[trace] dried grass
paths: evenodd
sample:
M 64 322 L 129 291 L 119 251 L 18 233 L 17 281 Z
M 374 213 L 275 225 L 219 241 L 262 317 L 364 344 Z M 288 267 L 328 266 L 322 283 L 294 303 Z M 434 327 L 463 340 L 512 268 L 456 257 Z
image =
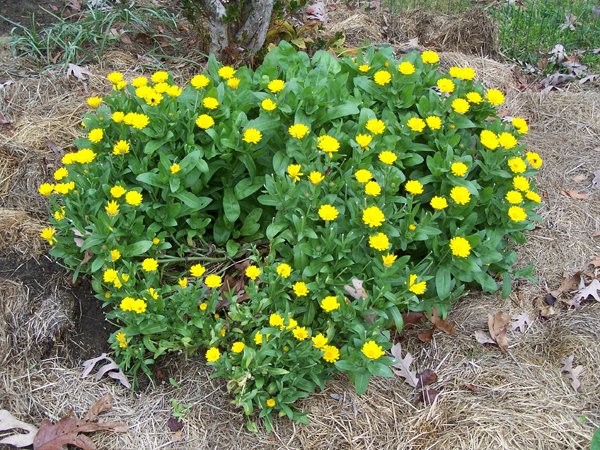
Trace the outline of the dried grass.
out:
M 0 208 L 0 255 L 12 252 L 29 257 L 33 255 L 39 255 L 45 251 L 45 247 L 42 240 L 39 236 L 41 230 L 44 226 L 43 222 L 32 217 L 26 211 Z

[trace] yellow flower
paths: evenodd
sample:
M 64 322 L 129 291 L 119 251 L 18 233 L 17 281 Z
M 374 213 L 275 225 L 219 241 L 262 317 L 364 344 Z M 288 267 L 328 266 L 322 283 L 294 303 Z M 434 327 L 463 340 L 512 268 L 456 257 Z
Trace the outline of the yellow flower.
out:
M 530 186 L 529 182 L 525 177 L 521 176 L 515 176 L 513 179 L 513 184 L 514 188 L 523 192 L 527 192 L 529 190 Z
M 188 284 L 188 280 L 187 277 L 183 277 L 183 278 L 178 279 L 178 285 L 183 288 L 186 288 Z
M 220 353 L 219 349 L 215 347 L 212 347 L 207 350 L 205 355 L 207 362 L 211 363 L 214 362 L 218 361 L 220 357 Z
M 512 204 L 518 204 L 522 202 L 523 201 L 523 197 L 521 193 L 517 191 L 513 190 L 509 191 L 508 191 L 505 197 L 508 202 Z
M 364 72 L 362 73 L 368 72 L 371 68 L 370 66 L 366 64 L 361 64 L 363 65 L 358 66 L 359 71 Z
M 357 143 L 358 143 L 360 147 L 365 148 L 370 144 L 372 140 L 372 136 L 367 134 L 358 134 L 355 139 Z
M 314 347 L 318 349 L 322 349 L 328 342 L 328 338 L 326 337 L 321 333 L 319 333 L 311 339 L 313 343 L 313 347 Z
M 442 210 L 448 207 L 448 204 L 446 198 L 439 196 L 435 196 L 430 200 L 430 205 L 436 210 Z
M 471 246 L 468 240 L 462 237 L 455 237 L 450 240 L 449 246 L 454 256 L 462 257 L 464 258 L 468 257 L 471 251 Z
M 261 333 L 256 333 L 254 339 L 255 344 L 258 345 L 262 344 L 263 342 L 263 337 Z
M 199 305 L 199 309 L 202 311 L 206 311 L 208 307 L 207 303 L 204 302 Z
M 267 88 L 273 93 L 277 93 L 283 90 L 285 86 L 285 82 L 284 81 L 279 79 L 276 79 L 269 82 Z
M 158 262 L 156 259 L 152 258 L 147 258 L 143 260 L 142 265 L 143 270 L 147 272 L 152 272 L 157 270 L 158 266 Z
M 372 206 L 363 210 L 362 219 L 365 225 L 367 225 L 371 228 L 378 227 L 382 225 L 385 219 L 384 213 L 376 206 Z
M 237 89 L 241 80 L 239 78 L 233 77 L 227 81 L 227 85 L 234 90 Z
M 305 125 L 301 123 L 300 123 L 292 125 L 288 128 L 288 132 L 290 136 L 296 139 L 301 139 L 306 136 L 309 131 L 309 128 Z
M 521 158 L 517 157 L 508 160 L 507 162 L 510 169 L 513 173 L 522 173 L 526 171 L 527 167 L 525 163 Z
M 205 114 L 201 114 L 196 120 L 196 124 L 199 128 L 204 129 L 208 129 L 212 127 L 215 123 L 214 119 L 209 115 Z
M 433 130 L 437 130 L 441 128 L 442 124 L 442 121 L 440 117 L 436 116 L 428 116 L 425 120 L 426 123 L 429 128 Z
M 328 204 L 325 204 L 320 207 L 318 211 L 318 216 L 319 214 L 320 218 L 326 221 L 331 221 L 335 220 L 338 216 L 339 215 L 339 211 L 333 206 Z
M 222 66 L 218 71 L 218 75 L 222 78 L 227 80 L 231 78 L 235 75 L 236 70 L 233 67 L 229 66 Z
M 404 75 L 410 75 L 414 73 L 415 73 L 415 66 L 411 63 L 406 61 L 399 64 L 398 69 L 399 72 Z
M 528 127 L 527 123 L 524 119 L 517 117 L 516 117 L 512 119 L 512 123 L 513 125 L 516 129 L 519 134 L 526 134 L 528 131 Z
M 501 132 L 498 136 L 500 146 L 501 146 L 508 150 L 514 148 L 518 143 L 517 139 L 511 134 L 506 132 Z
M 450 76 L 464 80 L 472 80 L 476 75 L 476 73 L 474 69 L 470 67 L 461 68 L 457 67 L 450 67 L 449 72 Z
M 258 130 L 254 128 L 250 128 L 244 131 L 242 140 L 247 143 L 256 144 L 260 142 L 262 138 L 262 133 Z
M 293 290 L 296 296 L 301 297 L 307 296 L 310 291 L 309 290 L 304 282 L 300 281 L 301 282 L 296 282 L 293 286 Z
M 153 288 L 150 288 L 146 290 L 152 299 L 157 300 L 159 296 L 158 292 Z
M 482 102 L 483 100 L 482 96 L 477 92 L 470 92 L 466 94 L 466 98 L 468 102 L 475 104 L 478 104 Z
M 305 175 L 299 171 L 301 171 L 301 165 L 299 164 L 289 164 L 287 168 L 287 173 L 290 178 L 295 182 L 299 181 L 301 176 Z
M 130 191 L 126 193 L 125 199 L 126 203 L 133 206 L 138 206 L 142 203 L 143 198 L 142 194 L 141 194 L 136 191 Z
M 127 343 L 126 338 L 126 334 L 123 332 L 118 332 L 120 333 L 116 333 L 115 338 L 118 343 L 120 348 L 126 348 L 128 344 Z
M 106 213 L 110 216 L 115 216 L 119 211 L 119 205 L 114 200 L 110 200 L 105 207 L 105 209 Z
M 451 189 L 450 196 L 454 202 L 460 205 L 464 205 L 469 203 L 470 199 L 470 192 L 466 187 L 462 186 L 456 186 Z
M 438 62 L 439 62 L 439 57 L 437 53 L 433 51 L 429 51 L 427 50 L 422 52 L 421 57 L 423 63 L 428 64 L 434 64 Z
M 260 268 L 254 265 L 251 265 L 247 267 L 245 271 L 245 275 L 252 280 L 255 280 L 261 273 L 261 272 Z
M 533 168 L 538 169 L 542 166 L 543 162 L 543 161 L 539 154 L 535 152 L 527 152 L 526 155 L 526 159 L 527 161 Z
M 99 107 L 102 102 L 102 97 L 91 97 L 87 99 L 87 103 L 90 107 L 95 109 Z
M 376 135 L 382 134 L 385 130 L 386 127 L 384 122 L 378 119 L 371 119 L 366 122 L 366 126 L 365 126 L 367 130 Z
M 381 187 L 380 186 L 377 182 L 373 181 L 369 181 L 365 186 L 365 194 L 371 196 L 376 196 L 380 195 L 381 191 Z
M 375 341 L 372 340 L 367 342 L 362 346 L 361 351 L 367 358 L 372 359 L 378 359 L 385 354 L 382 347 L 378 345 Z
M 409 291 L 417 295 L 422 295 L 426 290 L 426 283 L 425 281 L 419 282 L 417 283 L 418 276 L 415 274 L 411 274 L 409 278 Z
M 119 111 L 116 111 L 112 113 L 111 119 L 116 123 L 121 123 L 123 120 L 125 115 L 124 113 Z
M 490 103 L 495 106 L 498 106 L 504 103 L 504 96 L 501 91 L 500 91 L 496 89 L 491 89 L 486 92 L 485 97 L 489 103 Z
M 522 207 L 516 206 L 511 206 L 508 211 L 508 214 L 511 220 L 515 222 L 519 222 L 523 221 L 527 219 L 527 215 L 525 211 Z
M 126 193 L 126 189 L 119 185 L 115 185 L 110 189 L 110 193 L 112 197 L 116 198 L 120 198 L 122 196 Z
M 244 350 L 245 346 L 245 344 L 244 343 L 240 341 L 237 341 L 232 344 L 232 351 L 239 354 L 240 353 Z
M 83 164 L 91 163 L 95 158 L 97 154 L 90 149 L 86 148 L 80 150 L 73 155 L 74 161 Z
M 491 131 L 487 130 L 482 130 L 480 134 L 480 141 L 483 146 L 491 150 L 496 149 L 500 145 L 499 140 L 497 135 Z
M 324 152 L 328 154 L 331 159 L 333 153 L 338 152 L 340 146 L 339 142 L 335 138 L 328 135 L 323 135 L 318 137 L 317 142 L 318 142 L 317 147 Z
M 382 255 L 382 261 L 384 266 L 387 267 L 391 267 L 397 258 L 397 255 L 388 253 L 387 255 Z
M 123 75 L 119 72 L 112 72 L 108 74 L 106 78 L 112 83 L 114 84 L 118 84 L 119 82 L 123 81 Z
M 531 191 L 527 191 L 525 195 L 526 198 L 536 203 L 540 203 L 541 201 L 541 197 L 535 192 Z
M 453 174 L 453 175 L 457 176 L 462 177 L 465 175 L 468 170 L 468 166 L 465 164 L 461 162 L 456 162 L 451 165 L 451 170 Z
M 159 105 L 162 101 L 163 100 L 163 96 L 159 93 L 153 90 L 147 94 L 144 98 L 145 102 L 150 106 L 155 106 Z
M 156 237 L 152 239 L 152 243 L 155 245 L 158 245 L 160 243 L 160 239 Z
M 317 171 L 314 171 L 309 174 L 308 178 L 311 183 L 315 185 L 319 184 L 320 182 L 324 180 L 324 175 Z
M 325 345 L 325 346 L 320 349 L 325 352 L 324 353 L 322 357 L 325 361 L 330 363 L 334 363 L 339 360 L 340 354 L 339 350 L 337 347 L 329 345 Z
M 451 105 L 454 111 L 460 114 L 465 114 L 470 108 L 470 107 L 469 103 L 465 100 L 461 98 L 458 98 L 453 101 Z
M 44 183 L 39 186 L 38 191 L 41 195 L 46 196 L 47 196 L 51 195 L 54 189 L 54 185 L 49 183 Z
M 306 340 L 308 337 L 308 333 L 305 327 L 297 327 L 293 329 L 292 333 L 295 338 L 300 341 Z
M 103 134 L 103 129 L 99 128 L 95 128 L 88 133 L 88 139 L 93 143 L 97 143 L 101 141 L 103 137 L 104 133 Z
M 277 105 L 275 102 L 268 98 L 266 98 L 261 102 L 261 106 L 264 110 L 269 111 L 273 111 L 275 108 L 276 110 Z
M 340 306 L 336 296 L 328 296 L 324 298 L 323 298 L 320 305 L 322 309 L 326 311 L 326 312 L 330 312 L 334 310 L 337 310 Z
M 170 97 L 179 97 L 182 93 L 183 91 L 179 86 L 173 85 L 169 87 L 168 88 L 166 92 Z
M 58 221 L 63 220 L 65 217 L 65 207 L 63 206 L 61 206 L 59 210 L 58 210 L 53 213 L 53 217 Z
M 455 86 L 454 82 L 450 79 L 446 78 L 442 78 L 438 80 L 436 84 L 440 91 L 446 93 L 451 93 L 455 90 Z
M 137 77 L 132 80 L 131 85 L 137 88 L 142 86 L 146 86 L 148 82 L 148 80 L 146 77 L 140 76 L 141 77 Z
M 151 77 L 152 82 L 155 83 L 160 83 L 165 82 L 167 81 L 169 76 L 167 72 L 163 71 L 156 71 Z
M 205 97 L 202 101 L 203 106 L 208 109 L 212 110 L 216 109 L 219 105 L 219 103 L 217 99 L 213 97 Z
M 113 90 L 122 90 L 127 84 L 127 82 L 126 81 L 122 81 L 113 86 Z
M 282 263 L 277 266 L 276 270 L 277 274 L 283 278 L 287 278 L 290 276 L 291 272 L 291 268 L 288 264 L 284 263 Z
M 113 155 L 119 155 L 128 153 L 130 149 L 130 145 L 127 141 L 123 140 L 119 140 L 118 142 L 114 144 L 113 149 Z
M 221 286 L 222 284 L 222 278 L 219 276 L 215 274 L 211 274 L 206 277 L 204 281 L 207 287 L 212 288 L 217 288 Z
M 374 75 L 374 80 L 376 84 L 383 86 L 391 82 L 391 75 L 388 71 L 384 70 L 379 70 L 381 71 L 377 71 Z
M 417 180 L 410 180 L 406 182 L 405 186 L 405 190 L 409 193 L 415 195 L 422 194 L 423 192 L 423 185 Z
M 272 408 L 276 406 L 276 400 L 272 398 L 269 398 L 266 402 L 267 407 Z
M 135 90 L 135 95 L 140 98 L 145 99 L 146 97 L 155 93 L 155 91 L 153 88 L 144 85 L 140 87 Z M 137 114 L 135 113 L 129 113 L 132 114 Z
M 43 228 L 40 234 L 40 237 L 47 240 L 47 242 L 51 245 L 52 245 L 57 242 L 57 239 L 55 238 L 56 230 L 54 227 L 45 227 L 47 228 Z
M 59 181 L 63 179 L 69 175 L 68 172 L 68 171 L 65 167 L 61 167 L 54 172 L 53 177 L 55 180 Z
M 417 227 L 416 226 L 415 224 L 410 224 L 408 227 L 409 230 L 411 231 L 415 231 Z
M 138 129 L 142 129 L 146 127 L 149 123 L 149 118 L 148 116 L 144 114 L 132 113 L 133 115 L 130 120 L 131 124 L 132 127 Z
M 425 121 L 423 119 L 416 117 L 412 117 L 407 121 L 407 125 L 412 131 L 417 132 L 419 133 L 423 131 L 426 125 Z
M 118 277 L 118 273 L 113 269 L 106 269 L 103 273 L 103 281 L 106 283 L 113 283 Z
M 380 232 L 376 234 L 369 237 L 369 246 L 374 249 L 380 251 L 386 251 L 389 247 L 389 240 L 386 234 Z
M 355 177 L 357 181 L 364 184 L 371 180 L 372 176 L 371 172 L 365 169 L 359 169 L 359 170 L 355 172 Z
M 175 174 L 179 172 L 180 170 L 181 169 L 179 164 L 175 163 L 170 166 L 170 172 L 171 174 Z
M 394 152 L 386 150 L 383 151 L 378 154 L 378 159 L 385 164 L 390 165 L 391 165 L 397 160 L 397 156 Z
M 284 323 L 283 318 L 278 314 L 274 313 L 270 315 L 269 320 L 269 325 L 273 327 L 279 327 L 283 330 Z
M 190 83 L 194 88 L 199 89 L 206 87 L 210 82 L 210 79 L 204 75 L 197 75 L 192 78 Z

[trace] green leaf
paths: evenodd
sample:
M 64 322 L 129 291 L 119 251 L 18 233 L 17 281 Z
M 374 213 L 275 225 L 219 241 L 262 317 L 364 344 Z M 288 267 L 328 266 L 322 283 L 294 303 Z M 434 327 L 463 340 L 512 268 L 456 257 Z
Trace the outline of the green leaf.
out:
M 246 198 L 258 190 L 264 185 L 264 180 L 262 178 L 253 180 L 249 178 L 243 179 L 235 185 L 234 192 L 237 200 L 242 200 Z
M 90 271 L 93 273 L 97 272 L 104 264 L 104 259 L 101 257 L 96 257 L 91 266 L 91 267 Z
M 240 213 L 240 206 L 232 188 L 227 188 L 224 190 L 223 203 L 223 208 L 226 219 L 233 224 L 239 217 Z
M 172 131 L 169 131 L 166 136 L 161 139 L 153 140 L 148 141 L 144 148 L 144 153 L 149 155 L 153 153 L 161 147 L 167 142 L 172 139 L 174 135 Z
M 368 387 L 369 382 L 371 375 L 367 372 L 360 372 L 354 374 L 353 378 L 353 382 L 355 387 L 355 390 L 358 395 L 363 395 L 366 391 Z
M 362 100 L 355 99 L 347 102 L 341 105 L 329 108 L 328 108 L 326 116 L 328 120 L 332 120 L 346 116 L 359 114 L 359 107 L 362 103 Z
M 595 432 L 592 438 L 590 450 L 600 450 L 600 428 L 598 428 Z
M 450 295 L 451 285 L 451 276 L 450 267 L 444 266 L 436 269 L 435 283 L 437 294 L 440 299 L 445 299 Z
M 153 245 L 152 241 L 148 240 L 142 240 L 144 241 L 139 241 L 126 247 L 124 251 L 124 256 L 130 257 L 134 256 L 138 256 L 146 253 Z
M 512 290 L 512 281 L 511 277 L 509 273 L 505 272 L 503 275 L 502 286 L 502 298 L 504 299 L 508 298 Z
M 335 365 L 340 371 L 349 373 L 352 372 L 356 371 L 358 369 L 356 365 L 356 364 L 346 360 L 340 360 L 336 362 L 335 361 Z
M 287 227 L 287 224 L 274 222 L 269 225 L 266 230 L 266 237 L 271 241 L 276 236 L 283 230 Z
M 226 244 L 226 248 L 227 254 L 230 257 L 234 257 L 237 253 L 240 247 L 240 244 L 232 240 L 228 240 Z
M 190 192 L 185 191 L 175 194 L 174 193 L 174 197 L 178 199 L 191 208 L 195 210 L 201 210 L 205 208 L 209 204 L 212 202 L 212 199 L 207 197 L 199 197 L 194 194 Z
M 394 323 L 398 332 L 402 332 L 404 324 L 402 315 L 396 305 L 391 307 L 388 310 L 391 316 L 394 321 Z
M 146 172 L 137 176 L 136 179 L 137 180 L 148 185 L 158 187 L 163 187 L 164 183 L 161 179 L 161 178 L 158 174 L 150 172 Z

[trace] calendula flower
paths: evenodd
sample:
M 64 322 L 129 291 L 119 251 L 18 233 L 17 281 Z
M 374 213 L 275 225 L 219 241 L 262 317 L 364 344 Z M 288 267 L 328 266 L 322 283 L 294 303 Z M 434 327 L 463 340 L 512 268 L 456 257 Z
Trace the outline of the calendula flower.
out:
M 339 360 L 340 355 L 339 350 L 337 347 L 328 345 L 323 346 L 321 349 L 324 353 L 322 357 L 325 361 L 330 363 L 334 363 Z
M 439 62 L 439 57 L 437 53 L 433 51 L 432 51 L 427 50 L 422 52 L 421 57 L 422 62 L 426 64 L 434 64 L 438 62 Z
M 202 311 L 206 311 L 208 307 L 207 303 L 204 302 L 199 305 L 199 309 Z
M 436 83 L 436 84 L 440 91 L 446 93 L 450 93 L 454 92 L 455 88 L 455 84 L 454 83 L 451 79 L 445 78 L 440 78 Z
M 118 343 L 120 348 L 126 348 L 128 344 L 127 343 L 126 338 L 126 334 L 122 332 L 118 332 L 120 333 L 116 333 L 115 338 Z
M 153 300 L 157 300 L 159 296 L 158 292 L 153 288 L 152 287 L 148 289 L 147 290 L 147 291 L 150 296 Z
M 388 253 L 387 255 L 382 255 L 382 261 L 384 266 L 387 267 L 391 267 L 396 260 L 397 259 L 397 255 Z
M 365 186 L 365 194 L 371 196 L 376 196 L 380 195 L 381 191 L 381 187 L 377 182 L 373 181 L 369 181 Z
M 127 204 L 134 206 L 139 206 L 143 200 L 143 195 L 136 191 L 128 191 L 126 195 L 125 196 L 125 200 Z
M 487 101 L 491 104 L 495 106 L 498 106 L 505 102 L 504 101 L 504 96 L 501 91 L 500 91 L 496 89 L 491 89 L 486 92 L 485 97 Z
M 274 313 L 269 316 L 269 325 L 273 327 L 280 327 L 282 330 L 284 326 L 284 321 L 282 317 L 278 314 Z
M 521 193 L 517 191 L 511 190 L 512 191 L 508 191 L 505 197 L 508 202 L 512 204 L 519 204 L 523 201 L 523 197 Z
M 535 192 L 531 191 L 527 191 L 525 195 L 526 198 L 536 203 L 540 203 L 541 201 L 541 197 Z
M 267 399 L 266 404 L 267 407 L 272 408 L 276 406 L 276 400 L 272 398 L 268 398 L 270 399 Z
M 41 195 L 46 196 L 47 196 L 51 195 L 54 190 L 54 185 L 49 183 L 44 183 L 39 186 L 38 191 Z
M 261 273 L 261 269 L 254 265 L 251 265 L 247 267 L 245 271 L 245 275 L 252 280 L 255 280 Z
M 65 207 L 63 206 L 61 206 L 59 210 L 58 210 L 53 213 L 53 217 L 58 221 L 63 220 L 65 217 Z
M 491 150 L 496 149 L 500 145 L 499 140 L 497 135 L 491 131 L 487 130 L 482 130 L 480 134 L 480 141 L 483 146 Z
M 181 169 L 179 164 L 175 163 L 176 164 L 172 164 L 169 169 L 171 174 L 177 174 Z
M 456 162 L 451 165 L 451 171 L 453 175 L 461 177 L 465 176 L 468 170 L 468 166 L 465 164 L 461 162 Z
M 304 282 L 300 281 L 293 284 L 293 290 L 296 296 L 300 297 L 304 297 L 308 295 L 309 291 L 309 290 Z
M 106 283 L 112 283 L 118 278 L 118 274 L 116 270 L 112 269 L 106 269 L 103 273 L 103 281 Z
M 456 112 L 460 114 L 465 114 L 470 108 L 470 107 L 469 103 L 465 100 L 461 98 L 457 98 L 451 103 L 452 109 Z
M 529 190 L 530 186 L 529 182 L 525 177 L 521 176 L 515 176 L 513 179 L 513 184 L 514 188 L 518 190 L 523 192 L 527 192 Z
M 126 189 L 123 187 L 119 185 L 115 185 L 110 189 L 110 193 L 112 197 L 116 198 L 120 198 L 122 196 L 126 193 Z
M 210 79 L 204 75 L 197 75 L 192 78 L 190 83 L 194 88 L 199 89 L 206 87 L 210 82 Z
M 137 77 L 132 80 L 131 85 L 137 88 L 142 86 L 146 86 L 148 84 L 148 80 L 146 77 L 140 76 L 141 77 Z
M 374 75 L 374 79 L 375 83 L 381 86 L 383 86 L 390 83 L 391 79 L 391 75 L 388 71 L 384 70 L 378 70 Z
M 169 76 L 167 72 L 163 71 L 156 71 L 151 77 L 152 82 L 155 83 L 160 83 L 165 82 L 168 80 Z
M 97 143 L 101 141 L 103 137 L 104 133 L 103 134 L 103 129 L 99 128 L 95 128 L 88 133 L 88 139 L 93 143 Z
M 525 211 L 522 207 L 516 206 L 511 206 L 508 211 L 508 214 L 511 220 L 515 222 L 519 222 L 523 221 L 527 219 L 527 215 Z
M 409 193 L 415 195 L 421 194 L 425 191 L 423 189 L 423 185 L 417 180 L 410 180 L 406 182 L 405 186 L 405 190 Z
M 90 149 L 86 148 L 80 150 L 73 155 L 73 160 L 78 163 L 81 164 L 86 164 L 90 163 L 95 159 L 96 155 L 96 153 Z
M 390 165 L 394 164 L 394 163 L 397 159 L 397 155 L 393 152 L 391 151 L 385 150 L 381 152 L 380 152 L 378 156 L 378 159 L 385 164 Z
M 358 70 L 361 72 L 365 73 L 369 71 L 371 68 L 371 66 L 367 64 L 363 64 L 359 66 L 358 65 Z
M 144 99 L 150 95 L 154 94 L 156 91 L 152 88 L 149 86 L 141 86 L 135 90 L 135 95 L 140 98 Z M 134 113 L 129 113 L 132 114 L 136 114 Z
M 291 272 L 291 268 L 288 264 L 284 263 L 282 263 L 278 265 L 276 269 L 276 273 L 283 278 L 287 278 L 290 276 Z
M 527 161 L 533 168 L 538 169 L 542 166 L 543 162 L 543 161 L 539 154 L 535 152 L 527 152 L 526 155 L 526 159 Z
M 324 152 L 327 153 L 330 158 L 334 155 L 332 154 L 339 151 L 340 145 L 337 139 L 328 135 L 323 135 L 318 137 L 317 142 L 318 142 L 317 147 Z
M 516 129 L 518 134 L 526 134 L 528 131 L 528 127 L 527 123 L 524 119 L 517 117 L 516 117 L 512 119 L 512 123 L 513 125 Z
M 425 120 L 426 123 L 428 127 L 432 130 L 437 130 L 441 129 L 442 123 L 442 121 L 440 117 L 436 116 L 428 116 Z
M 222 66 L 218 71 L 218 75 L 222 78 L 227 80 L 231 78 L 235 75 L 236 70 L 233 67 L 229 66 Z
M 517 139 L 511 134 L 506 132 L 503 132 L 498 135 L 499 144 L 503 147 L 508 150 L 514 148 L 518 143 Z
M 355 139 L 355 140 L 359 145 L 360 147 L 365 148 L 370 144 L 372 140 L 372 136 L 367 134 L 358 134 Z
M 53 177 L 55 180 L 59 181 L 65 178 L 69 175 L 68 171 L 65 167 L 61 167 L 54 172 Z
M 215 347 L 212 347 L 207 350 L 205 355 L 207 362 L 212 363 L 218 361 L 220 357 L 220 353 L 219 349 Z
M 212 288 L 217 288 L 221 286 L 222 284 L 222 278 L 219 276 L 215 274 L 211 274 L 206 277 L 204 281 L 207 287 Z
M 57 230 L 53 227 L 45 227 L 47 228 L 43 228 L 40 234 L 40 237 L 47 240 L 47 242 L 51 245 L 52 245 L 58 241 L 55 237 L 55 235 Z
M 125 115 L 124 113 L 119 111 L 116 111 L 112 113 L 111 119 L 116 123 L 121 123 L 123 120 Z
M 399 72 L 404 75 L 410 75 L 414 73 L 415 73 L 415 66 L 411 63 L 406 61 L 399 64 L 398 69 Z
M 99 107 L 102 102 L 102 97 L 91 97 L 87 99 L 87 103 L 90 107 L 95 109 Z
M 449 245 L 453 255 L 459 257 L 465 258 L 469 256 L 471 251 L 471 246 L 468 240 L 462 237 L 455 237 L 450 240 Z
M 425 121 L 423 119 L 416 117 L 412 117 L 407 121 L 407 125 L 412 131 L 417 132 L 419 133 L 423 131 L 426 125 Z
M 240 341 L 237 341 L 233 343 L 231 348 L 234 353 L 240 353 L 244 350 L 245 346 L 245 344 L 244 343 Z
M 336 296 L 325 296 L 327 297 L 323 298 L 320 304 L 321 308 L 327 312 L 330 312 L 334 310 L 337 310 L 340 306 Z
M 183 277 L 178 279 L 178 285 L 183 288 L 186 288 L 188 285 L 188 281 L 187 277 Z
M 378 359 L 385 354 L 384 353 L 383 348 L 374 341 L 370 340 L 362 346 L 361 351 L 367 358 L 372 359 Z
M 123 75 L 119 72 L 111 72 L 106 77 L 111 83 L 116 84 L 122 81 L 123 81 Z
M 510 169 L 513 173 L 522 173 L 526 171 L 527 167 L 525 163 L 521 158 L 517 157 L 513 158 L 510 158 L 507 162 Z
M 385 219 L 384 213 L 376 206 L 372 206 L 363 210 L 362 220 L 366 226 L 367 224 L 370 228 L 377 227 L 382 225 Z
M 301 171 L 301 165 L 299 164 L 289 164 L 287 168 L 287 173 L 290 178 L 295 182 L 299 181 L 300 177 L 304 175 Z
M 256 144 L 260 142 L 262 138 L 262 133 L 258 130 L 254 128 L 250 128 L 246 130 L 245 130 L 243 134 L 242 140 L 247 143 L 252 144 Z
M 58 183 L 54 185 L 54 193 L 64 195 L 68 194 L 69 192 L 75 188 L 74 182 L 70 182 L 68 183 Z
M 374 249 L 380 251 L 384 251 L 388 250 L 389 246 L 389 240 L 386 234 L 380 232 L 376 234 L 369 237 L 369 246 Z
M 160 243 L 160 239 L 156 237 L 152 239 L 153 246 L 154 245 L 158 245 Z
M 325 347 L 328 342 L 328 338 L 326 337 L 321 333 L 319 333 L 311 339 L 314 347 L 318 349 L 323 349 L 321 348 Z
M 133 113 L 129 113 L 134 115 L 130 117 L 130 124 L 133 128 L 138 129 L 142 129 L 146 127 L 149 123 L 150 120 L 148 116 L 144 114 Z
M 469 203 L 470 199 L 470 192 L 466 187 L 462 186 L 456 186 L 451 189 L 450 196 L 454 202 L 460 205 L 464 205 Z
M 269 90 L 273 93 L 277 93 L 283 90 L 285 86 L 285 82 L 284 81 L 279 79 L 275 79 L 275 80 L 270 81 L 267 86 Z
M 385 130 L 386 127 L 384 122 L 378 119 L 371 119 L 366 122 L 365 128 L 372 133 L 376 135 L 382 134 Z
M 261 102 L 261 106 L 264 110 L 268 111 L 272 111 L 276 109 L 277 105 L 275 102 L 268 98 L 266 98 Z
M 118 142 L 114 144 L 112 153 L 117 156 L 123 154 L 129 153 L 130 148 L 130 144 L 127 141 L 123 140 L 119 140 Z
M 254 341 L 256 345 L 261 345 L 263 342 L 263 337 L 261 333 L 256 333 L 254 337 Z
M 309 127 L 301 123 L 300 123 L 292 125 L 288 128 L 288 132 L 290 136 L 296 139 L 301 139 L 307 135 L 309 131 Z
M 191 265 L 190 272 L 191 276 L 194 277 L 198 278 L 202 276 L 205 272 L 206 271 L 205 267 L 200 264 L 196 264 L 192 266 Z
M 307 339 L 308 337 L 308 332 L 306 328 L 298 326 L 299 327 L 294 328 L 292 332 L 293 335 L 297 340 L 302 341 Z
M 114 216 L 118 214 L 119 210 L 119 206 L 117 202 L 110 200 L 105 207 L 105 209 L 106 213 L 110 216 Z
M 203 106 L 208 109 L 212 110 L 216 109 L 219 105 L 219 103 L 217 99 L 213 97 L 205 97 L 202 101 Z
M 320 218 L 326 221 L 331 221 L 335 220 L 338 216 L 339 215 L 339 211 L 333 206 L 328 204 L 325 204 L 320 207 L 318 211 L 318 214 Z
M 439 196 L 435 196 L 430 200 L 430 205 L 436 210 L 442 210 L 448 207 L 448 204 L 446 198 Z
M 147 258 L 143 260 L 142 265 L 143 270 L 147 272 L 152 272 L 157 270 L 158 268 L 158 262 L 156 259 L 152 258 Z
M 417 295 L 422 295 L 426 290 L 426 286 L 427 286 L 425 281 L 417 282 L 418 277 L 419 276 L 415 274 L 411 274 L 409 278 L 409 291 Z
M 366 183 L 372 179 L 372 175 L 371 172 L 365 169 L 359 169 L 359 170 L 355 172 L 355 176 L 356 180 L 360 183 Z
M 209 115 L 205 114 L 201 114 L 196 120 L 196 124 L 199 128 L 204 129 L 208 129 L 212 127 L 215 123 L 214 119 Z
M 465 97 L 466 97 L 467 101 L 473 104 L 478 104 L 482 102 L 483 100 L 482 96 L 477 92 L 470 92 L 468 93 L 467 93 Z
M 164 98 L 163 95 L 153 90 L 147 94 L 144 98 L 145 102 L 150 106 L 156 106 L 160 104 Z
M 323 174 L 317 171 L 314 171 L 309 174 L 308 178 L 311 183 L 315 185 L 319 184 L 320 182 L 324 180 L 324 178 Z
M 233 77 L 227 81 L 227 85 L 234 90 L 237 89 L 241 80 L 239 78 Z

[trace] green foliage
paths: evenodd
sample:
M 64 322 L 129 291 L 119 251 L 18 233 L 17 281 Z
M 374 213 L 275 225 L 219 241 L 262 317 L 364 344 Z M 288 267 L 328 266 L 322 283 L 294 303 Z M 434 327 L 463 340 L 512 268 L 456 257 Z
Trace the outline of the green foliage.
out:
M 51 197 L 53 226 L 41 233 L 53 245 L 51 253 L 75 271 L 92 275 L 93 287 L 108 309 L 107 317 L 123 326 L 110 340 L 123 367 L 151 374 L 148 366 L 166 352 L 196 353 L 202 348 L 217 377 L 225 378 L 236 403 L 247 415 L 257 414 L 270 429 L 273 413 L 306 423 L 306 417 L 292 407 L 296 401 L 323 387 L 335 372 L 346 373 L 360 394 L 366 390 L 371 376 L 392 376 L 389 328 L 403 329 L 402 313 L 408 310 L 447 313 L 449 305 L 471 285 L 492 293 L 502 280 L 504 295 L 509 294 L 516 257 L 510 245 L 524 242 L 523 230 L 531 228 L 539 198 L 528 180 L 542 164 L 538 154 L 526 152 L 518 140 L 528 129 L 523 118 L 503 123 L 494 109 L 505 100 L 499 90 L 484 90 L 472 69 L 455 67 L 445 74 L 437 68 L 437 53 L 410 54 L 397 61 L 390 49 L 370 50 L 354 59 L 338 59 L 321 50 L 310 57 L 282 41 L 257 69 L 222 67 L 211 58 L 205 75 L 195 76 L 183 90 L 164 71 L 153 74 L 151 83 L 140 77 L 127 84 L 117 72 L 109 75 L 115 90 L 105 98 L 87 101 L 96 110 L 84 118 L 87 137 L 75 141 L 79 151 L 65 155 L 55 177 L 60 183 L 40 185 L 40 192 Z M 201 263 L 220 262 L 245 255 L 250 262 L 244 266 L 210 266 L 212 274 Z M 225 286 L 225 274 L 243 281 L 244 292 Z
M 591 450 L 600 450 L 600 428 L 598 428 L 594 434 L 591 442 L 590 449 Z

